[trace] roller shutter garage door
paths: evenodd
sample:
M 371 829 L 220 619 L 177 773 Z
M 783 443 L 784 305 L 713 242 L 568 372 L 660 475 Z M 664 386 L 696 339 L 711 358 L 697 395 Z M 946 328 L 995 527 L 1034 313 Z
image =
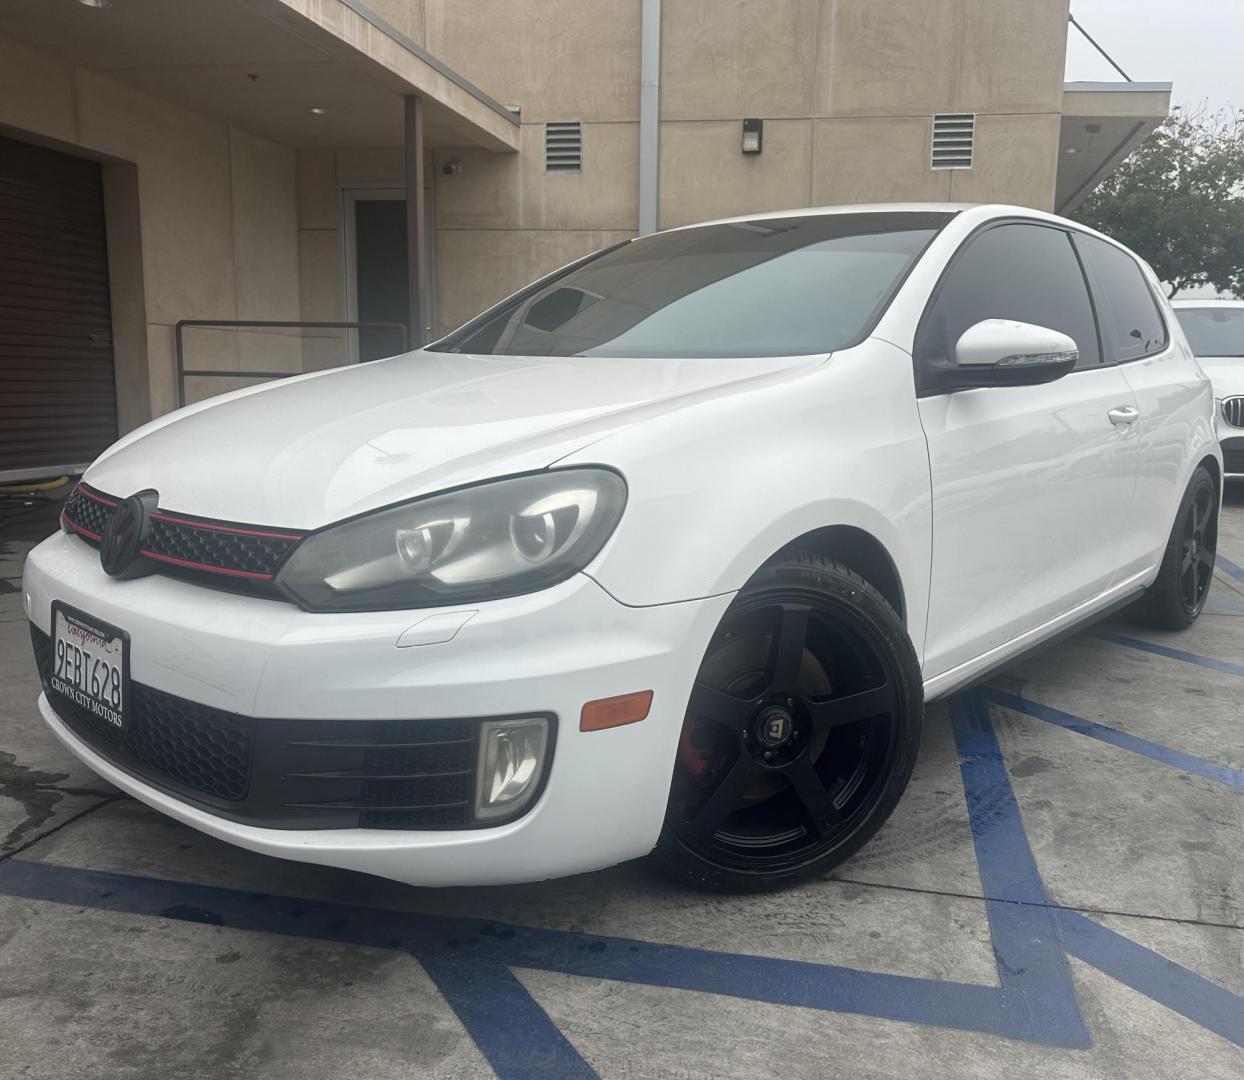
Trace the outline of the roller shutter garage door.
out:
M 0 481 L 62 473 L 87 464 L 118 436 L 101 168 L 98 163 L 0 137 Z

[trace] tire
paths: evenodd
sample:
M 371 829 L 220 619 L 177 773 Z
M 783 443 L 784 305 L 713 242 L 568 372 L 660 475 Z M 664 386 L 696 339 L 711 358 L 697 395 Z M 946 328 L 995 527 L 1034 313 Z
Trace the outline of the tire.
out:
M 1201 613 L 1212 579 L 1216 548 L 1218 513 L 1218 488 L 1210 472 L 1203 466 L 1198 466 L 1181 501 L 1163 556 L 1157 577 L 1136 605 L 1135 612 L 1142 621 L 1155 628 L 1177 630 L 1187 629 Z
M 910 779 L 923 724 L 923 682 L 915 652 L 899 617 L 875 587 L 848 568 L 815 554 L 794 552 L 761 569 L 735 597 L 707 649 L 691 693 L 679 746 L 664 827 L 652 859 L 660 870 L 698 887 L 726 892 L 770 891 L 824 874 L 864 846 L 891 814 Z

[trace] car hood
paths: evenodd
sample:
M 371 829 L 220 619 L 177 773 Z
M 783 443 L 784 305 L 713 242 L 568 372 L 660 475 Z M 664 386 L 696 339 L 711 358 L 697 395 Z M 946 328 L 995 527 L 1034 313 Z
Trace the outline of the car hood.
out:
M 1215 399 L 1221 399 L 1244 395 L 1244 357 L 1198 357 L 1198 363 L 1210 378 Z
M 824 362 L 826 357 L 673 360 L 560 357 L 524 358 L 418 351 L 385 360 L 306 375 L 213 398 L 164 417 L 130 434 L 99 458 L 84 475 L 87 482 L 118 497 L 154 487 L 162 508 L 235 522 L 308 529 L 409 498 L 466 483 L 541 468 L 617 430 L 656 414 L 793 375 Z

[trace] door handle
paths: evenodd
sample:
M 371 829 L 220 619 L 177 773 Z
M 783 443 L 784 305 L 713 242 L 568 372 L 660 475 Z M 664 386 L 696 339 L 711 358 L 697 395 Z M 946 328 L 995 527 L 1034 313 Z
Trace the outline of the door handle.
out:
M 1107 415 L 1111 423 L 1117 426 L 1130 424 L 1135 422 L 1140 417 L 1140 412 L 1138 408 L 1131 406 L 1119 406 L 1108 411 Z

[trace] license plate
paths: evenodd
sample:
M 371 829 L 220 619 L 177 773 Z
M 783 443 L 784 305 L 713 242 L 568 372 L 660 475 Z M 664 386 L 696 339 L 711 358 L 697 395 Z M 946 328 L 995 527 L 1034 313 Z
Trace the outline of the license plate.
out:
M 53 662 L 50 682 L 52 690 L 120 731 L 127 727 L 129 711 L 129 635 L 117 628 L 58 601 L 52 604 L 53 634 Z

